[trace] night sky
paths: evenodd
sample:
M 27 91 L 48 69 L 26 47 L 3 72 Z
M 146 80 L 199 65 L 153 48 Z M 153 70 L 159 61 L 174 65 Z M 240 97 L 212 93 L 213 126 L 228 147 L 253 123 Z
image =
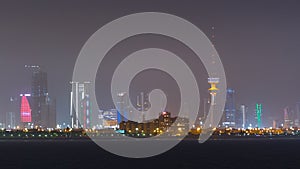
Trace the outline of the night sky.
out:
M 300 3 L 296 1 L 280 1 L 272 0 L 262 2 L 258 0 L 245 2 L 233 1 L 185 1 L 177 2 L 173 0 L 157 1 L 69 1 L 31 1 L 0 1 L 0 75 L 1 79 L 0 88 L 0 113 L 3 114 L 9 110 L 8 105 L 10 96 L 16 97 L 21 93 L 30 93 L 31 70 L 23 68 L 25 64 L 39 65 L 48 73 L 49 89 L 49 95 L 57 100 L 58 122 L 67 121 L 69 112 L 69 100 L 70 84 L 74 65 L 77 57 L 83 45 L 92 34 L 105 24 L 122 16 L 138 12 L 165 12 L 184 18 L 198 26 L 209 38 L 215 33 L 214 43 L 224 66 L 228 82 L 228 86 L 236 90 L 236 104 L 246 104 L 249 108 L 249 113 L 253 112 L 255 103 L 260 101 L 263 105 L 263 123 L 269 126 L 272 119 L 283 120 L 283 107 L 292 106 L 300 100 L 300 80 L 299 76 L 300 50 L 299 43 L 300 31 Z M 106 89 L 99 89 L 100 96 L 103 101 L 104 108 L 111 108 Z M 137 48 L 139 37 L 135 37 L 127 46 L 123 44 L 123 48 L 130 49 Z M 148 46 L 159 40 L 154 36 L 143 36 L 143 42 L 149 37 Z M 115 53 L 122 53 L 122 46 L 115 48 Z M 176 51 L 176 44 L 165 46 Z M 165 43 L 154 43 L 163 47 Z M 215 27 L 214 33 L 210 28 Z

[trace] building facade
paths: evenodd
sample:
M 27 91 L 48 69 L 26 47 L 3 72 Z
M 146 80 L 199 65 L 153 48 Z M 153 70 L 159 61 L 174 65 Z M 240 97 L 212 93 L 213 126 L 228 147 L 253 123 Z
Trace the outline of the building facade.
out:
M 31 94 L 32 102 L 31 106 L 32 110 L 32 121 L 35 126 L 42 126 L 42 105 L 46 104 L 46 99 L 48 95 L 47 75 L 47 73 L 40 70 L 41 69 L 37 69 L 33 71 L 32 78 L 32 83 Z
M 57 123 L 56 122 L 56 103 L 55 99 L 50 99 L 49 95 L 48 97 L 47 95 L 45 103 L 44 102 L 41 106 L 41 126 L 44 128 L 56 128 Z
M 225 127 L 236 127 L 236 114 L 235 97 L 235 91 L 234 89 L 228 88 L 227 91 L 226 101 L 225 106 L 223 119 L 222 126 Z
M 27 128 L 31 127 L 32 123 L 32 110 L 29 103 L 28 98 L 29 96 L 30 98 L 30 94 L 22 94 L 20 95 L 21 97 L 20 114 L 20 122 L 22 127 L 29 127 Z
M 92 128 L 92 108 L 90 98 L 90 82 L 71 82 L 72 88 L 70 99 L 71 103 L 70 104 L 71 127 L 74 128 Z

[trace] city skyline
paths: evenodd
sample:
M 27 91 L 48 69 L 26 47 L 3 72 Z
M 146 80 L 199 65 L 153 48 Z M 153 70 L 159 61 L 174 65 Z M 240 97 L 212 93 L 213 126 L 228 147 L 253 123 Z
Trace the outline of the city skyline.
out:
M 228 86 L 236 91 L 236 106 L 243 104 L 247 105 L 249 112 L 254 111 L 256 102 L 263 103 L 263 123 L 267 121 L 266 125 L 271 126 L 274 119 L 283 119 L 285 106 L 294 106 L 300 99 L 300 93 L 296 90 L 288 90 L 298 88 L 300 82 L 297 78 L 300 48 L 297 48 L 298 32 L 300 25 L 297 21 L 298 10 L 297 5 L 292 3 L 288 4 L 277 1 L 261 4 L 257 2 L 248 3 L 234 2 L 205 3 L 206 7 L 200 3 L 193 2 L 189 3 L 175 3 L 178 4 L 168 8 L 167 2 L 158 5 L 147 3 L 125 3 L 121 6 L 114 6 L 109 3 L 101 2 L 93 2 L 94 8 L 88 5 L 84 6 L 78 1 L 74 1 L 72 8 L 67 2 L 48 2 L 44 4 L 36 3 L 32 6 L 28 3 L 3 3 L 0 8 L 1 12 L 0 18 L 4 23 L 1 28 L 0 51 L 1 62 L 0 75 L 3 79 L 0 90 L 2 94 L 0 98 L 0 113 L 3 120 L 5 113 L 9 112 L 7 106 L 11 97 L 18 97 L 20 93 L 31 93 L 31 72 L 23 67 L 27 64 L 40 65 L 48 74 L 48 88 L 51 97 L 56 98 L 59 124 L 69 120 L 69 94 L 71 90 L 70 82 L 75 61 L 81 48 L 87 39 L 99 28 L 109 21 L 124 15 L 145 10 L 157 10 L 174 14 L 187 19 L 203 30 L 210 39 L 213 32 L 210 28 L 214 27 L 215 45 L 223 63 L 228 80 Z M 145 39 L 150 39 L 149 46 L 156 42 L 158 37 L 153 37 L 131 39 L 128 45 L 120 45 L 113 54 L 122 53 L 127 48 L 133 50 L 143 46 L 136 47 L 136 43 Z M 109 99 L 104 98 L 109 90 L 105 88 L 99 91 L 99 97 L 104 101 L 105 109 L 113 108 Z M 127 11 L 126 7 L 130 8 L 134 4 L 134 11 Z M 169 48 L 175 48 L 179 45 L 171 42 L 174 46 Z M 158 43 L 157 46 L 167 47 L 166 45 Z M 165 38 L 162 43 L 169 41 Z M 201 79 L 206 80 L 205 75 Z M 171 110 L 177 109 L 171 106 Z M 224 4 L 229 7 L 223 8 Z M 207 85 L 202 87 L 206 89 Z

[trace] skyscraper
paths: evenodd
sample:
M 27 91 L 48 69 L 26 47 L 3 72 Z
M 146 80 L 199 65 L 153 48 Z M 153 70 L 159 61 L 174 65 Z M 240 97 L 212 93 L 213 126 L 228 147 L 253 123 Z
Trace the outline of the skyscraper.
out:
M 5 120 L 6 128 L 14 128 L 19 125 L 20 121 L 20 114 L 18 113 L 20 110 L 20 106 L 19 99 L 18 99 L 15 97 L 10 97 L 9 102 L 10 100 L 9 106 L 8 104 L 9 111 L 4 115 L 6 115 Z
M 239 118 L 240 116 L 239 120 L 240 118 L 239 123 L 241 128 L 246 128 L 247 126 L 247 109 L 246 105 L 242 105 L 244 104 L 240 105 L 240 109 Z
M 149 98 L 149 94 L 147 92 L 146 95 L 143 91 L 142 93 L 141 91 L 140 96 L 137 96 L 137 108 L 142 114 L 142 118 L 141 120 L 142 122 L 146 120 L 145 115 L 146 117 L 145 112 L 147 112 L 149 110 L 150 106 Z
M 207 117 L 206 117 L 209 122 L 209 126 L 212 127 L 218 124 L 214 124 L 214 116 L 216 103 L 215 100 L 217 93 L 217 92 L 219 89 L 218 90 L 217 85 L 219 82 L 219 78 L 208 78 L 208 83 L 210 84 L 210 88 L 208 90 L 210 94 L 211 98 L 210 96 L 210 108 L 212 113 L 209 113 Z
M 73 128 L 91 128 L 92 124 L 91 125 L 91 120 L 92 114 L 91 116 L 92 111 L 91 106 L 89 89 L 90 85 L 90 82 L 85 82 L 81 83 L 77 82 L 71 82 L 72 88 L 70 102 L 71 100 L 70 106 L 71 126 Z
M 299 127 L 300 127 L 300 102 L 297 102 L 296 104 L 295 113 L 294 122 L 294 126 Z
M 27 98 L 28 96 L 29 98 L 30 94 L 22 94 L 20 95 L 21 97 L 21 105 L 20 109 L 21 125 L 24 127 L 29 127 L 29 126 L 32 121 L 32 112 L 29 102 Z
M 200 117 L 202 122 L 205 121 L 209 112 L 210 106 L 210 99 L 206 98 L 204 98 L 203 103 L 203 115 L 204 116 Z
M 6 128 L 11 129 L 16 127 L 16 117 L 15 112 L 8 112 L 7 111 L 5 120 Z
M 44 102 L 41 106 L 41 126 L 44 128 L 56 128 L 56 103 L 55 99 L 50 99 L 50 98 L 47 94 L 46 98 L 45 103 Z
M 290 110 L 288 106 L 284 108 L 284 122 L 283 126 L 284 128 L 288 128 L 292 126 L 292 123 L 290 122 L 292 122 L 289 115 L 290 115 Z
M 236 125 L 236 115 L 235 98 L 235 91 L 233 89 L 229 88 L 227 90 L 226 102 L 225 104 L 224 117 L 222 125 L 225 127 L 235 127 Z
M 117 117 L 118 124 L 122 122 L 123 121 L 127 121 L 129 110 L 129 102 L 128 98 L 127 93 L 123 92 L 119 93 L 118 94 L 118 100 L 117 107 L 118 105 L 117 110 L 118 110 Z
M 56 106 L 55 102 L 51 101 L 49 96 L 48 93 L 47 73 L 41 70 L 40 66 L 36 65 L 25 65 L 25 68 L 33 70 L 32 71 L 31 92 L 31 98 L 30 105 L 32 109 L 32 124 L 36 127 L 52 128 L 56 127 Z
M 42 105 L 46 104 L 46 98 L 48 95 L 47 77 L 47 73 L 40 70 L 39 66 L 38 68 L 33 71 L 32 76 L 32 89 L 31 93 L 32 101 L 32 122 L 33 122 L 35 126 L 42 126 L 41 121 Z
M 261 120 L 262 114 L 262 104 L 257 103 L 256 106 L 256 114 L 257 126 L 255 127 L 261 128 L 262 126 L 261 127 L 262 123 L 262 118 Z

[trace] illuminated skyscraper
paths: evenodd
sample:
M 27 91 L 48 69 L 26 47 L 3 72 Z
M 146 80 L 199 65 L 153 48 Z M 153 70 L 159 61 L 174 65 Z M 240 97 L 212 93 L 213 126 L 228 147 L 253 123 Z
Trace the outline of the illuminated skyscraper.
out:
M 257 102 L 256 107 L 256 113 L 257 127 L 259 128 L 263 127 L 261 126 L 262 122 L 261 118 L 262 114 L 262 104 L 258 104 Z
M 209 89 L 208 90 L 210 94 L 211 98 L 210 99 L 210 109 L 212 109 L 212 113 L 207 117 L 206 117 L 209 121 L 210 127 L 214 125 L 213 124 L 214 120 L 213 121 L 214 115 L 214 111 L 216 103 L 215 100 L 216 95 L 218 90 L 219 90 L 216 85 L 219 83 L 219 78 L 208 78 L 208 83 L 211 85 Z
M 21 120 L 20 120 L 23 127 L 27 127 L 32 121 L 32 110 L 31 110 L 29 102 L 27 98 L 28 96 L 29 98 L 30 94 L 23 94 L 19 95 L 21 96 L 21 101 L 20 114 Z
M 283 127 L 286 128 L 292 127 L 291 126 L 291 122 L 289 114 L 291 114 L 289 112 L 289 110 L 290 112 L 289 107 L 285 107 L 284 110 L 284 123 Z
M 142 92 L 141 91 L 140 96 L 137 96 L 137 106 L 138 110 L 142 113 L 142 122 L 145 121 L 145 112 L 148 111 L 149 107 L 150 109 L 149 95 Z
M 25 68 L 31 69 L 34 72 L 32 72 L 31 93 L 31 102 L 30 100 L 32 111 L 32 123 L 35 127 L 52 128 L 56 127 L 56 106 L 55 101 L 50 100 L 50 98 L 48 92 L 48 88 L 47 73 L 41 70 L 40 66 L 36 65 L 25 65 Z
M 247 126 L 247 109 L 246 105 L 241 105 L 240 108 L 240 118 L 241 126 L 239 127 L 246 128 Z
M 70 100 L 71 102 L 70 106 L 71 126 L 73 128 L 91 128 L 91 115 L 92 111 L 91 106 L 89 89 L 90 85 L 90 82 L 85 82 L 81 83 L 77 82 L 71 82 L 72 86 L 71 96 Z
M 228 90 L 227 88 L 227 93 L 225 106 L 224 115 L 224 119 L 222 125 L 225 127 L 236 127 L 236 115 L 235 98 L 235 91 L 233 89 L 229 88 Z
M 117 107 L 118 105 L 117 111 L 118 109 L 117 118 L 118 124 L 123 121 L 127 121 L 129 110 L 129 102 L 128 98 L 127 93 L 123 92 L 122 93 L 118 93 L 118 100 Z

